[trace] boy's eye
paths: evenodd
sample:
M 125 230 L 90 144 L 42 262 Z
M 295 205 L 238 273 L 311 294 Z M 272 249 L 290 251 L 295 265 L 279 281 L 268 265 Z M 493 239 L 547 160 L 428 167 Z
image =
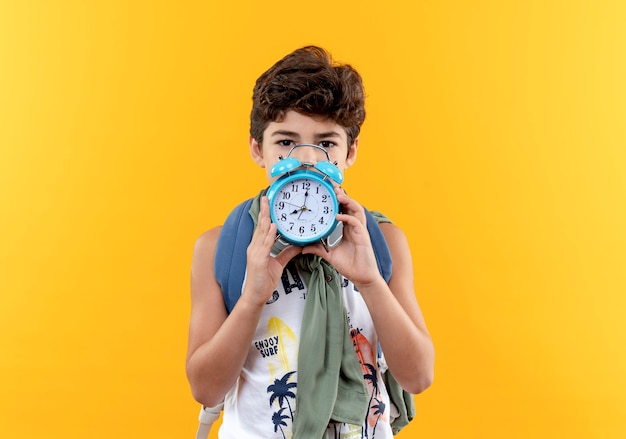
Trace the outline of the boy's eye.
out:
M 322 141 L 318 144 L 321 146 L 325 148 L 330 148 L 336 145 L 335 144 L 335 143 L 331 141 Z
M 286 146 L 284 147 L 291 146 L 295 143 L 291 140 L 290 140 L 284 139 L 286 140 L 282 140 L 278 141 L 278 144 L 281 146 Z

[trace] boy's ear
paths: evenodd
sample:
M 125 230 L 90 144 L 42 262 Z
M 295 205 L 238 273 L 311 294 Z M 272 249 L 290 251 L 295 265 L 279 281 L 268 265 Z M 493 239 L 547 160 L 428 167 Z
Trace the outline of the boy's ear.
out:
M 263 154 L 261 145 L 257 141 L 253 136 L 249 136 L 249 143 L 250 153 L 255 163 L 257 163 L 260 167 L 264 168 L 265 166 L 263 160 Z
M 349 148 L 348 153 L 346 160 L 346 166 L 349 167 L 356 161 L 358 145 L 359 144 L 359 140 L 357 137 Z

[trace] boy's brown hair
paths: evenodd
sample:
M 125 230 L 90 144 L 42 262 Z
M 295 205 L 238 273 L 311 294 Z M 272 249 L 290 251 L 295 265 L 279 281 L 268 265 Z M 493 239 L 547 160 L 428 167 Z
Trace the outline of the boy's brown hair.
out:
M 280 60 L 258 78 L 253 91 L 253 105 L 250 117 L 251 122 L 250 135 L 261 145 L 264 131 L 270 122 L 280 121 L 290 109 L 306 115 L 327 117 L 346 129 L 349 148 L 359 135 L 361 125 L 365 119 L 364 92 L 361 76 L 351 65 L 335 63 L 328 51 L 316 46 L 307 46 L 296 50 Z

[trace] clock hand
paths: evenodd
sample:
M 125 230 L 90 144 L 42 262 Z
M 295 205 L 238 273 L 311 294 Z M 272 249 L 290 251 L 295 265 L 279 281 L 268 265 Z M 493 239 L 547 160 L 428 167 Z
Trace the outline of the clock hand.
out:
M 302 212 L 309 210 L 309 211 L 312 210 L 307 207 L 306 206 L 306 200 L 309 195 L 309 191 L 307 190 L 304 194 L 304 200 L 302 205 L 298 210 L 300 213 L 301 214 L 297 216 L 299 220 L 302 215 Z M 296 211 L 293 211 L 292 214 L 296 213 Z
M 298 205 L 290 202 L 285 201 L 281 201 L 284 203 L 295 207 L 299 209 L 302 207 Z
M 300 210 L 300 214 L 298 215 L 298 219 L 300 219 L 301 215 L 306 211 L 313 211 L 305 206 L 303 206 Z
M 310 210 L 306 205 L 306 201 L 309 195 L 308 190 L 307 190 L 304 195 L 303 205 L 300 210 L 300 215 L 299 213 L 298 218 L 299 220 L 301 216 L 304 211 L 310 211 Z

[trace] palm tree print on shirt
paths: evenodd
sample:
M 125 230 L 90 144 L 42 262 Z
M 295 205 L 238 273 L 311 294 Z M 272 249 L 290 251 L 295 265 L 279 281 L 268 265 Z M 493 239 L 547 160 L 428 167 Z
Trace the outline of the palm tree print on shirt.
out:
M 297 383 L 293 382 L 288 382 L 292 375 L 296 372 L 292 371 L 285 374 L 282 378 L 274 380 L 274 384 L 267 387 L 267 392 L 271 393 L 269 401 L 270 407 L 273 405 L 274 401 L 277 401 L 279 406 L 279 411 L 274 413 L 272 417 L 275 432 L 280 428 L 284 438 L 285 436 L 282 426 L 287 426 L 285 419 L 290 419 L 293 423 L 294 415 L 293 410 L 291 406 L 290 399 L 295 400 L 296 396 L 292 389 L 297 388 Z M 281 414 L 285 408 L 289 408 L 289 416 Z M 283 406 L 286 402 L 287 407 Z
M 375 436 L 376 427 L 381 417 L 384 416 L 385 409 L 386 407 L 383 401 L 378 400 L 380 399 L 375 398 L 375 399 L 378 404 L 371 406 L 370 410 L 375 410 L 373 414 L 373 416 L 378 415 L 376 422 L 374 425 L 372 433 L 372 438 L 376 437 Z
M 283 410 L 285 410 L 284 406 L 283 408 L 280 408 L 278 412 L 276 412 L 272 415 L 272 419 L 274 426 L 274 430 L 275 434 L 279 428 L 283 436 L 283 439 L 286 439 L 285 433 L 283 429 L 283 426 L 287 427 L 287 422 L 286 424 L 285 419 L 289 419 L 289 416 L 285 415 L 282 414 Z
M 352 339 L 356 354 L 362 370 L 364 379 L 367 385 L 370 396 L 369 403 L 369 408 L 364 421 L 364 427 L 362 431 L 362 438 L 370 438 L 369 433 L 370 427 L 372 435 L 370 439 L 374 439 L 375 430 L 377 425 L 381 418 L 386 419 L 384 415 L 385 405 L 382 401 L 381 397 L 377 372 L 377 358 L 368 339 L 361 332 L 357 327 L 350 330 L 350 335 Z M 379 404 L 372 405 L 374 400 Z

